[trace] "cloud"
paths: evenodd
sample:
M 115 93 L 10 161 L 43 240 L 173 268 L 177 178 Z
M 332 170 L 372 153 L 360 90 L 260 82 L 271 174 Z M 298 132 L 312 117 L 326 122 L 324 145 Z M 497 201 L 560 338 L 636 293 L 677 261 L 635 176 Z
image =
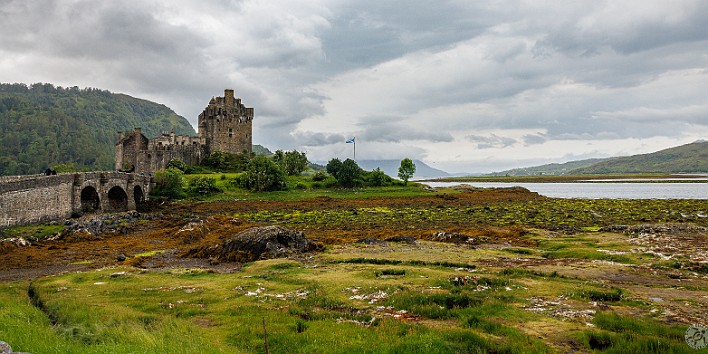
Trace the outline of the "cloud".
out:
M 335 144 L 340 144 L 346 141 L 347 137 L 341 134 L 329 134 L 314 132 L 298 132 L 294 134 L 294 138 L 303 146 L 310 147 L 314 147 L 330 145 Z
M 465 136 L 469 142 L 476 144 L 477 148 L 483 150 L 483 149 L 498 148 L 504 148 L 516 144 L 517 140 L 512 138 L 504 137 L 497 136 L 496 134 L 492 134 L 488 136 L 472 135 Z
M 708 2 L 697 0 L 674 2 L 651 0 L 640 2 L 588 1 L 441 2 L 431 10 L 430 2 L 410 1 L 403 3 L 368 0 L 310 1 L 306 2 L 238 0 L 174 1 L 5 0 L 0 9 L 0 71 L 4 80 L 15 82 L 48 82 L 63 86 L 96 87 L 164 103 L 196 125 L 197 116 L 212 96 L 222 95 L 224 88 L 233 88 L 246 105 L 255 109 L 254 141 L 274 149 L 308 149 L 308 156 L 329 157 L 350 155 L 350 147 L 338 142 L 355 134 L 362 143 L 356 154 L 390 158 L 415 157 L 457 168 L 529 163 L 559 157 L 557 152 L 612 155 L 631 150 L 631 143 L 646 149 L 665 148 L 708 136 L 704 91 L 708 93 L 708 31 Z

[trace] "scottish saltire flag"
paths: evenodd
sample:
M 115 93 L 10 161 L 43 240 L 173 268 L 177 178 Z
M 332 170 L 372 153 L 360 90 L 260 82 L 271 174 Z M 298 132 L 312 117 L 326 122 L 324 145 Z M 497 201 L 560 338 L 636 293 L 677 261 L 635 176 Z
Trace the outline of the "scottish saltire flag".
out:
M 352 138 L 346 141 L 346 143 L 355 143 L 355 137 Z

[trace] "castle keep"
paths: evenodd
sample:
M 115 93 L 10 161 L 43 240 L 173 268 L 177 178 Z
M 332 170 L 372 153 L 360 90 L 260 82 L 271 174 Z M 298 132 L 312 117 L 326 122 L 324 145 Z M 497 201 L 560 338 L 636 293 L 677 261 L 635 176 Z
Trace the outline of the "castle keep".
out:
M 161 136 L 151 139 L 146 138 L 138 127 L 132 132 L 118 133 L 118 141 L 115 147 L 115 170 L 132 170 L 137 173 L 150 173 L 165 168 L 171 159 L 179 159 L 190 165 L 195 165 L 215 151 L 231 153 L 252 152 L 252 122 L 254 113 L 253 108 L 248 108 L 243 105 L 240 98 L 234 98 L 234 90 L 226 89 L 223 97 L 216 97 L 211 99 L 208 105 L 198 117 L 198 136 L 194 137 L 163 133 Z

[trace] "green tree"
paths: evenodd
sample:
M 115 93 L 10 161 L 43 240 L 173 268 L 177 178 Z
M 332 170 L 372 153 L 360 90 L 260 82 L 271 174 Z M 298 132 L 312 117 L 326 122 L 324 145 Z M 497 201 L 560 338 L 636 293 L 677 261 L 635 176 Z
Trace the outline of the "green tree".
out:
M 155 187 L 152 191 L 152 195 L 167 197 L 173 199 L 177 199 L 183 197 L 184 179 L 184 174 L 181 170 L 174 168 L 167 168 L 169 169 L 156 171 L 154 177 Z
M 374 186 L 383 186 L 387 185 L 391 182 L 391 178 L 378 168 L 376 168 L 376 169 L 369 173 L 368 176 L 367 180 L 369 185 Z
M 281 169 L 274 161 L 264 156 L 257 156 L 249 162 L 244 176 L 242 181 L 243 187 L 255 191 L 265 191 L 282 190 L 286 189 L 286 180 L 284 172 Z
M 404 158 L 401 162 L 400 166 L 398 170 L 398 177 L 404 181 L 404 185 L 407 185 L 408 180 L 413 176 L 416 170 L 416 167 L 412 160 L 408 158 Z
M 309 162 L 305 154 L 297 151 L 298 150 L 295 150 L 284 153 L 284 170 L 288 176 L 298 175 L 304 171 L 307 167 Z
M 326 166 L 326 172 L 337 179 L 337 175 L 341 169 L 342 167 L 342 162 L 338 158 L 334 158 L 330 160 Z
M 336 158 L 334 158 L 327 164 L 326 168 L 327 172 L 335 178 L 340 186 L 349 188 L 354 186 L 360 181 L 363 171 L 354 160 L 348 159 L 343 162 Z

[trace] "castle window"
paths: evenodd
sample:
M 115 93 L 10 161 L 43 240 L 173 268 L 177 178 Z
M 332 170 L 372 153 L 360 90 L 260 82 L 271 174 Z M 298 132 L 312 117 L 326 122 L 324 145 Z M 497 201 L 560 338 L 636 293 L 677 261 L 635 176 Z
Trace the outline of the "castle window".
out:
M 232 138 L 233 136 L 233 129 L 231 128 L 228 129 L 228 134 L 229 138 Z

